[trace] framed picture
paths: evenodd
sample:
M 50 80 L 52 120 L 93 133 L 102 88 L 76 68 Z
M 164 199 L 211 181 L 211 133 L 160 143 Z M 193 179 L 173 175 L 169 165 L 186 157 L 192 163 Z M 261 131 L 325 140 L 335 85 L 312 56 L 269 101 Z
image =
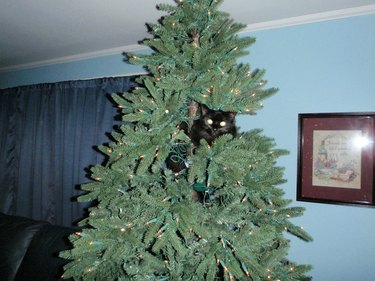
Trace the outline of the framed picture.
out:
M 330 113 L 308 114 L 299 114 L 298 170 L 297 175 L 297 200 L 314 202 L 340 204 L 359 205 L 373 207 L 375 203 L 374 188 L 374 150 L 375 112 L 373 113 Z

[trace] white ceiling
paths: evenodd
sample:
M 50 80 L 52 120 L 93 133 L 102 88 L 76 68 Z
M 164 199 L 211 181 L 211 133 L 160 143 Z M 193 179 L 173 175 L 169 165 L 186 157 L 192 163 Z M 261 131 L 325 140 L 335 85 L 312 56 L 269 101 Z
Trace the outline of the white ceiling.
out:
M 40 65 L 70 58 L 70 59 L 97 55 L 136 48 L 138 41 L 150 36 L 146 31 L 145 22 L 153 23 L 164 14 L 155 8 L 157 4 L 162 3 L 174 4 L 174 0 L 53 0 L 0 0 L 0 70 L 4 71 Z M 226 11 L 238 22 L 252 25 L 318 14 L 340 14 L 340 11 L 366 11 L 375 12 L 375 0 L 225 0 L 220 9 Z

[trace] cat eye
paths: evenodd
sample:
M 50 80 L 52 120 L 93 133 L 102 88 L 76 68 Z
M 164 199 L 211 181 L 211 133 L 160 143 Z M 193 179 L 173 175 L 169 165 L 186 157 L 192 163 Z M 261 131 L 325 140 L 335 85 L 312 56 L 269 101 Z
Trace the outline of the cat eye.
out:
M 212 125 L 213 124 L 213 120 L 211 119 L 207 119 L 207 123 L 210 125 Z
M 227 124 L 225 123 L 227 122 L 223 121 L 221 123 L 220 121 L 220 126 L 223 127 Z

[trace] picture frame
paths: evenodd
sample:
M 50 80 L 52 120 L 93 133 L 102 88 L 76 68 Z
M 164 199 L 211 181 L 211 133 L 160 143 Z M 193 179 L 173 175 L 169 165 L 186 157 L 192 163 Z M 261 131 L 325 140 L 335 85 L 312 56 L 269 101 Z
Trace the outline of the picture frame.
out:
M 375 112 L 365 112 L 363 113 L 302 113 L 298 115 L 298 143 L 297 200 L 321 203 L 353 205 L 374 207 L 375 203 L 374 179 L 375 155 L 374 141 L 375 135 Z

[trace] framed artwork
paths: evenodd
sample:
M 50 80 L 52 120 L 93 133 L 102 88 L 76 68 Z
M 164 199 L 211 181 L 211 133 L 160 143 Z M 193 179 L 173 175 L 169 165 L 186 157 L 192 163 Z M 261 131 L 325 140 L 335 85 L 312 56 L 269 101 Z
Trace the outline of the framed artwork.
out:
M 375 151 L 374 147 L 375 123 L 375 112 L 373 113 L 333 113 L 299 114 L 298 157 L 297 186 L 297 200 L 324 203 L 357 205 L 373 207 L 375 203 L 374 184 L 374 161 Z

